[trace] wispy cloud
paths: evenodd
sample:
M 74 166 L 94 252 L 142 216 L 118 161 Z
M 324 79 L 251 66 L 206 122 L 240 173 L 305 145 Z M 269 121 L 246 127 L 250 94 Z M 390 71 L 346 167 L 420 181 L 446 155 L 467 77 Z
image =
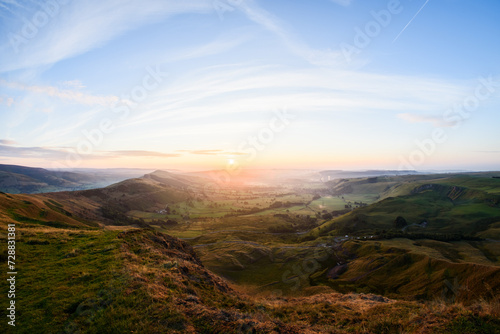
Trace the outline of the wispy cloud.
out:
M 236 31 L 232 31 L 221 36 L 214 40 L 200 46 L 196 46 L 172 52 L 172 51 L 167 55 L 162 57 L 161 61 L 166 63 L 180 60 L 195 59 L 220 54 L 235 48 L 251 38 L 251 34 L 244 29 L 236 29 Z
M 456 125 L 458 123 L 454 122 L 449 122 L 445 121 L 442 117 L 426 115 L 415 114 L 409 113 L 399 113 L 401 114 L 397 114 L 397 117 L 408 122 L 413 123 L 431 123 L 433 126 L 438 127 L 452 127 Z
M 224 153 L 228 156 L 242 156 L 247 155 L 249 154 L 244 152 L 228 151 L 230 152 L 226 152 Z
M 106 152 L 104 153 L 114 157 L 148 157 L 167 158 L 178 157 L 182 156 L 181 154 L 171 153 L 165 153 L 152 151 L 138 150 L 120 150 L 116 151 L 112 151 Z
M 8 106 L 9 107 L 13 105 L 15 103 L 14 98 L 10 97 L 0 97 L 0 104 L 3 104 Z
M 16 54 L 13 49 L 8 55 L 7 50 L 10 45 L 8 40 L 3 41 L 5 57 L 0 65 L 0 72 L 2 72 L 53 64 L 57 62 L 86 52 L 102 45 L 125 32 L 136 28 L 142 25 L 154 22 L 166 17 L 182 13 L 205 12 L 213 11 L 212 1 L 202 0 L 179 1 L 175 0 L 154 0 L 134 1 L 112 0 L 92 0 L 88 1 L 73 1 L 60 7 L 58 14 L 51 18 L 51 22 L 38 31 L 36 36 L 20 46 L 21 54 Z M 22 17 L 33 15 L 35 12 L 30 12 L 23 8 L 10 9 L 15 10 L 19 19 L 19 28 L 23 25 Z
M 56 160 L 63 160 L 67 158 L 69 154 L 76 152 L 73 148 L 45 147 L 26 147 L 10 146 L 15 144 L 15 142 L 7 140 L 0 140 L 0 156 L 20 158 L 33 158 L 45 160 L 49 159 Z M 85 159 L 103 159 L 112 158 L 135 157 L 168 158 L 173 158 L 182 156 L 182 154 L 176 153 L 166 153 L 153 151 L 139 150 L 116 150 L 114 151 L 97 151 L 92 154 L 85 154 L 80 156 Z
M 210 127 L 196 124 L 171 129 L 167 134 L 180 134 L 184 131 L 190 134 L 224 131 L 241 131 L 248 123 L 255 127 L 252 115 L 270 113 L 275 109 L 288 105 L 298 112 L 323 112 L 343 114 L 347 112 L 362 112 L 399 113 L 404 110 L 432 113 L 441 110 L 449 102 L 461 97 L 462 87 L 444 81 L 415 77 L 388 75 L 314 68 L 302 69 L 291 69 L 281 66 L 260 66 L 253 63 L 227 66 L 211 67 L 187 73 L 183 77 L 159 90 L 152 95 L 150 100 L 143 104 L 138 112 L 128 120 L 125 126 L 145 124 L 151 125 L 162 120 L 177 121 L 193 120 L 202 118 L 210 122 Z M 215 117 L 240 114 L 249 116 L 240 124 L 223 124 Z
M 189 152 L 190 154 L 201 155 L 218 155 L 222 153 L 224 151 L 222 150 L 217 149 L 213 150 L 198 150 L 186 151 Z
M 339 5 L 345 6 L 349 6 L 352 2 L 354 0 L 330 0 L 330 1 Z
M 16 82 L 9 82 L 3 79 L 0 79 L 0 85 L 11 89 L 27 91 L 29 92 L 46 95 L 64 100 L 87 105 L 93 105 L 110 106 L 119 101 L 118 96 L 98 96 L 87 94 L 77 90 L 66 89 L 62 89 L 52 86 L 28 85 Z M 9 103 L 13 104 L 13 100 Z
M 226 151 L 221 149 L 211 149 L 207 150 L 176 150 L 179 152 L 185 152 L 190 154 L 199 155 L 205 155 L 224 156 L 247 155 L 246 154 L 248 153 L 230 151 Z
M 15 53 L 8 39 L 1 41 L 4 59 L 0 65 L 0 72 L 10 71 L 51 65 L 60 61 L 82 54 L 102 45 L 128 31 L 143 25 L 151 23 L 167 17 L 183 13 L 211 13 L 215 11 L 212 0 L 192 0 L 188 1 L 166 0 L 123 1 L 117 0 L 91 0 L 72 2 L 60 7 L 58 14 L 51 18 L 51 22 L 39 30 L 36 36 L 19 45 L 20 54 Z M 291 28 L 276 16 L 265 10 L 252 0 L 242 1 L 238 6 L 249 19 L 278 36 L 289 50 L 314 65 L 329 66 L 341 64 L 341 55 L 338 51 L 313 49 L 290 32 Z M 187 50 L 186 59 L 215 54 L 222 48 L 230 49 L 246 38 L 233 38 L 217 41 L 199 48 Z M 35 14 L 32 8 L 30 12 L 24 8 L 20 7 L 14 9 L 20 30 L 23 22 L 21 18 Z M 336 3 L 345 6 L 350 4 L 351 0 L 331 0 Z
M 62 82 L 62 85 L 70 87 L 76 89 L 82 89 L 87 87 L 79 80 L 69 80 L 71 81 L 66 81 Z
M 500 154 L 500 151 L 496 150 L 484 150 L 480 151 L 475 151 L 473 152 L 479 153 L 494 154 Z
M 59 149 L 48 148 L 42 147 L 20 147 L 5 145 L 0 144 L 0 156 L 6 157 L 23 158 L 53 159 L 56 160 L 65 159 L 68 153 L 63 150 Z
M 0 144 L 3 145 L 17 145 L 17 142 L 13 141 L 14 140 L 0 139 Z
M 320 50 L 312 48 L 292 34 L 286 26 L 284 22 L 274 15 L 260 7 L 252 0 L 247 1 L 243 1 L 240 7 L 250 20 L 251 20 L 278 36 L 289 50 L 298 56 L 304 59 L 308 62 L 314 65 L 325 66 L 336 66 L 343 64 L 341 52 L 329 50 Z M 339 1 L 348 4 L 349 0 Z

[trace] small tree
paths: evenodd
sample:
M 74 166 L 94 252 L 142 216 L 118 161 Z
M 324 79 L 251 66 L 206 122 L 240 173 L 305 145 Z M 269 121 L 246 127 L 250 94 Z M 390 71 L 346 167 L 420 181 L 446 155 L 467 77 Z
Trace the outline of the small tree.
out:
M 406 226 L 407 226 L 407 222 L 405 218 L 401 216 L 399 216 L 395 219 L 394 224 L 396 228 L 402 228 Z
M 333 215 L 330 213 L 324 213 L 322 216 L 323 219 L 325 220 L 329 220 L 333 218 Z

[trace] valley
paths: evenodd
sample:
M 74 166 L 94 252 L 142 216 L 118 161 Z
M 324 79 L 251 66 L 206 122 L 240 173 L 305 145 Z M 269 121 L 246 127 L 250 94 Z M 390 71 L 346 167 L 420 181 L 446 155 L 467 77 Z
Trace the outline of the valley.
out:
M 132 322 L 146 323 L 151 333 L 164 325 L 173 332 L 249 332 L 279 332 L 276 328 L 285 328 L 290 333 L 364 332 L 417 331 L 419 327 L 401 318 L 401 314 L 409 312 L 432 332 L 448 332 L 476 326 L 498 330 L 500 277 L 500 180 L 497 173 L 423 174 L 370 173 L 359 177 L 328 178 L 321 172 L 289 172 L 249 171 L 227 182 L 215 182 L 210 173 L 188 173 L 156 171 L 138 178 L 128 179 L 103 188 L 35 194 L 0 193 L 0 218 L 4 239 L 8 223 L 16 225 L 19 260 L 19 297 L 26 304 L 21 319 L 32 326 L 39 322 L 71 332 L 79 328 L 94 328 L 95 332 L 108 332 L 104 324 L 113 319 L 114 331 L 130 327 Z M 145 300 L 147 318 L 131 310 Z M 378 311 L 390 315 L 385 323 L 372 319 Z M 208 320 L 216 317 L 215 325 Z

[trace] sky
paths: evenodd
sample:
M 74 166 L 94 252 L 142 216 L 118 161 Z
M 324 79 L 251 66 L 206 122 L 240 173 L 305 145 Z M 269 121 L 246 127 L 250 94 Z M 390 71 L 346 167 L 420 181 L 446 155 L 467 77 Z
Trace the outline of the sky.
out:
M 376 0 L 206 0 L 60 0 L 38 1 L 0 0 L 0 163 L 49 168 L 132 168 L 196 170 L 217 169 L 238 170 L 242 168 L 468 170 L 500 170 L 500 61 L 500 2 L 495 0 Z

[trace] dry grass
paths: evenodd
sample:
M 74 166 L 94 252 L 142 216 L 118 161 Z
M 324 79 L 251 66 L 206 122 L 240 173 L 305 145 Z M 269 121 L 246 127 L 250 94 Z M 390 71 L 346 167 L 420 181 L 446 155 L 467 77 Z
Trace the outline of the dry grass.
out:
M 132 230 L 120 232 L 102 231 L 81 231 L 45 229 L 20 229 L 24 241 L 19 241 L 24 256 L 29 259 L 30 251 L 36 260 L 22 264 L 23 270 L 31 269 L 31 280 L 41 287 L 35 288 L 20 281 L 18 286 L 23 288 L 24 314 L 38 316 L 33 320 L 22 318 L 24 326 L 19 332 L 26 332 L 46 321 L 45 327 L 57 332 L 71 331 L 68 326 L 86 333 L 120 333 L 129 332 L 152 333 L 283 333 L 289 334 L 316 333 L 494 333 L 500 331 L 498 296 L 490 289 L 491 298 L 482 300 L 470 306 L 442 301 L 423 303 L 396 300 L 371 294 L 337 293 L 326 287 L 310 287 L 296 297 L 275 297 L 271 295 L 257 295 L 251 290 L 244 291 L 207 270 L 198 259 L 192 247 L 178 239 L 149 230 Z M 58 300 L 45 305 L 44 301 L 54 292 L 59 294 Z M 58 315 L 57 322 L 50 316 L 44 316 L 48 311 Z M 54 278 L 69 278 L 54 285 Z M 41 279 L 47 272 L 51 278 Z M 28 294 L 33 303 L 26 303 Z M 29 240 L 36 240 L 35 244 L 29 244 Z
M 342 294 L 325 287 L 312 287 L 304 291 L 302 297 L 276 297 L 271 294 L 256 295 L 253 290 L 229 284 L 203 267 L 190 247 L 176 239 L 153 232 L 131 231 L 120 234 L 127 241 L 122 251 L 128 275 L 132 281 L 126 292 L 126 296 L 143 295 L 154 308 L 155 317 L 160 318 L 169 315 L 178 320 L 169 327 L 173 333 L 359 333 L 440 333 L 468 331 L 489 333 L 499 329 L 498 314 L 498 301 L 484 301 L 470 306 L 442 301 L 427 303 L 395 300 L 372 294 Z M 146 332 L 155 332 L 157 328 L 155 322 L 147 322 Z

